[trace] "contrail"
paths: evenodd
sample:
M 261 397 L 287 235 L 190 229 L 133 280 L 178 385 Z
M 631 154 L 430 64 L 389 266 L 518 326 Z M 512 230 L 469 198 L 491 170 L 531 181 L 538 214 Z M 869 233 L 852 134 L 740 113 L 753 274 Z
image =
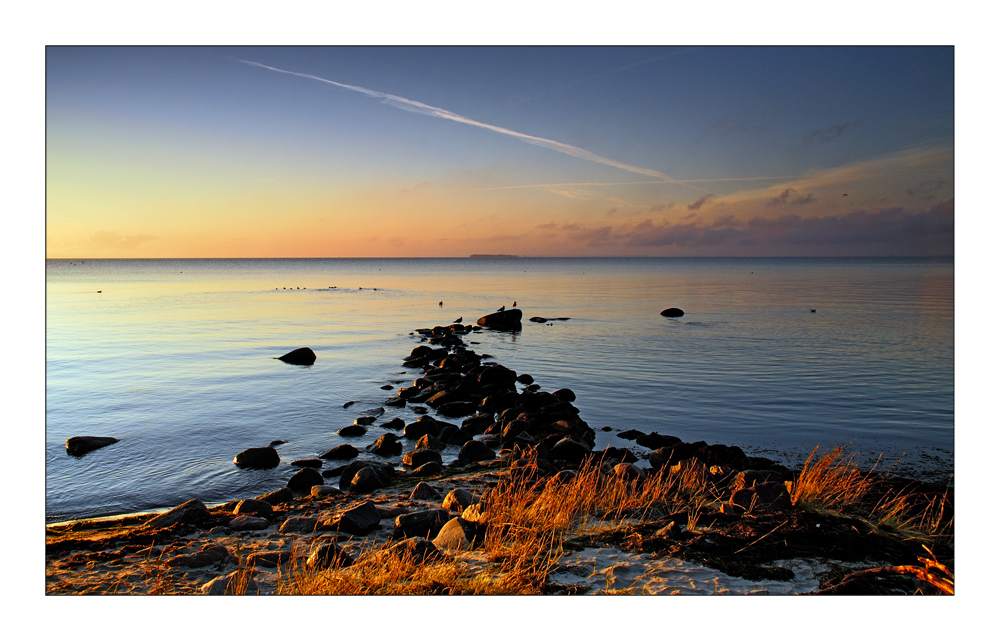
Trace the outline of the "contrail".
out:
M 373 98 L 379 98 L 385 104 L 404 110 L 423 115 L 445 119 L 485 129 L 517 138 L 527 143 L 546 148 L 571 156 L 659 179 L 669 183 L 686 184 L 659 171 L 622 163 L 571 145 L 514 131 L 509 129 L 476 121 L 443 109 L 394 95 L 342 83 L 309 74 L 291 71 L 247 60 L 236 59 L 236 61 L 277 72 L 314 80 L 357 92 Z

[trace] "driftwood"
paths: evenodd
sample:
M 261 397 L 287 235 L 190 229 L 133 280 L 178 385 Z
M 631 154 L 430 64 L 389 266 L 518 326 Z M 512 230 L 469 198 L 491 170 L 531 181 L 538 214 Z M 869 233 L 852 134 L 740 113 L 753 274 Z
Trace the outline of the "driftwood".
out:
M 921 557 L 917 559 L 924 563 L 924 567 L 912 565 L 890 566 L 869 569 L 848 574 L 837 584 L 816 591 L 811 594 L 841 594 L 850 592 L 853 585 L 870 578 L 885 576 L 904 575 L 911 575 L 933 586 L 948 595 L 954 595 L 954 577 L 951 571 L 936 560 Z

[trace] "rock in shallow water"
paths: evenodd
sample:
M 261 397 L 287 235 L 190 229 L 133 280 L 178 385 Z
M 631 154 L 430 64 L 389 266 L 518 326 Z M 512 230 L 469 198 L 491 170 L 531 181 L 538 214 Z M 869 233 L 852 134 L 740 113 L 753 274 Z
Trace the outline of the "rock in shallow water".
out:
M 316 359 L 315 353 L 309 347 L 304 347 L 292 351 L 276 358 L 287 363 L 301 365 L 310 365 L 314 363 Z
M 120 440 L 112 437 L 84 436 L 72 437 L 66 441 L 65 446 L 68 454 L 75 456 L 81 456 L 86 453 L 109 445 L 117 442 Z
M 659 314 L 665 317 L 681 317 L 685 314 L 681 309 L 677 308 L 669 308 L 664 310 Z
M 241 468 L 262 469 L 269 469 L 277 466 L 280 461 L 280 457 L 277 452 L 272 446 L 260 448 L 250 448 L 241 452 L 234 457 L 234 464 Z

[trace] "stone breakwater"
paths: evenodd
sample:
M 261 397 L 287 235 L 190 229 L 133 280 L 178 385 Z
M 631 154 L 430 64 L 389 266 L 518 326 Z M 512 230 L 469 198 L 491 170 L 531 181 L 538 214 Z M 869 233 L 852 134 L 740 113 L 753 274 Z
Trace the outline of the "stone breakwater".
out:
M 610 547 L 644 554 L 677 556 L 747 579 L 789 580 L 789 570 L 771 565 L 774 560 L 822 554 L 848 562 L 883 560 L 894 563 L 911 562 L 914 547 L 850 519 L 810 514 L 793 507 L 789 491 L 796 474 L 766 459 L 745 456 L 741 448 L 702 442 L 686 443 L 673 436 L 629 430 L 616 434 L 637 446 L 594 451 L 595 431 L 580 417 L 572 390 L 543 391 L 528 374 L 520 374 L 469 348 L 464 337 L 484 329 L 457 324 L 414 331 L 422 340 L 402 362 L 417 377 L 384 405 L 433 411 L 408 424 L 397 417 L 379 426 L 386 432 L 367 444 L 363 440 L 377 416 L 365 416 L 338 434 L 358 441 L 358 446 L 346 443 L 290 463 L 295 470 L 283 488 L 210 508 L 195 498 L 165 513 L 50 526 L 47 531 L 47 593 L 273 593 L 279 582 L 279 567 L 296 558 L 312 569 L 349 566 L 364 552 L 380 545 L 390 553 L 432 561 L 478 548 L 490 524 L 487 495 L 504 476 L 566 484 L 585 466 L 639 485 L 660 472 L 698 479 L 720 499 L 703 514 L 644 512 L 641 520 L 569 543 L 566 547 Z M 275 443 L 237 453 L 233 463 L 241 467 L 274 467 L 281 461 Z M 712 521 L 708 530 L 689 527 L 700 518 Z M 455 459 L 446 465 L 441 453 L 450 452 Z M 649 461 L 649 469 L 635 465 L 640 457 Z M 552 584 L 548 592 L 569 591 Z

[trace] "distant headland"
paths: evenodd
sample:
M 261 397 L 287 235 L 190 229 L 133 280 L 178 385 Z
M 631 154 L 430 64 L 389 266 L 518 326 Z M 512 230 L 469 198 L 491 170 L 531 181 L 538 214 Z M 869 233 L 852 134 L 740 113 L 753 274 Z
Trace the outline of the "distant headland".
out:
M 469 258 L 520 258 L 516 255 L 502 254 L 471 254 Z

